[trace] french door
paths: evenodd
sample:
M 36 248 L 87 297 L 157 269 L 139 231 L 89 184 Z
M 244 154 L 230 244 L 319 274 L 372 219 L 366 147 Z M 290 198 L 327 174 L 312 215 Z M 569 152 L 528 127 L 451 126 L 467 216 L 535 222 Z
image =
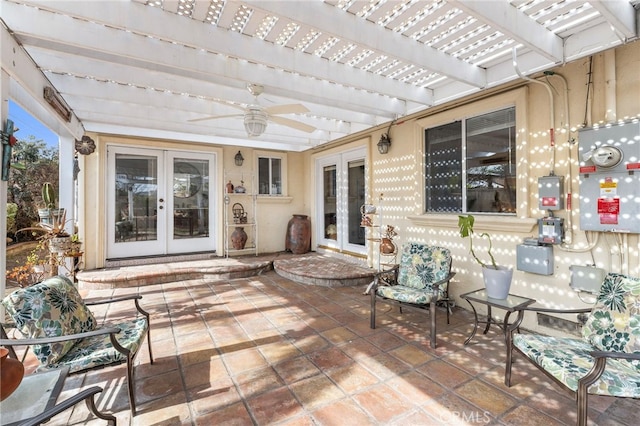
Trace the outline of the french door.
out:
M 338 249 L 360 253 L 365 253 L 365 229 L 360 226 L 361 220 L 360 208 L 365 202 L 366 186 L 365 149 L 359 149 L 318 159 L 316 165 L 316 171 L 318 216 L 315 221 L 317 228 L 317 239 L 319 244 Z
M 108 233 L 107 258 L 117 258 L 208 251 L 215 251 L 215 207 L 210 205 L 210 200 L 216 200 L 215 191 L 217 187 L 214 181 L 216 160 L 215 154 L 109 146 L 108 151 L 108 168 L 109 172 L 107 212 Z

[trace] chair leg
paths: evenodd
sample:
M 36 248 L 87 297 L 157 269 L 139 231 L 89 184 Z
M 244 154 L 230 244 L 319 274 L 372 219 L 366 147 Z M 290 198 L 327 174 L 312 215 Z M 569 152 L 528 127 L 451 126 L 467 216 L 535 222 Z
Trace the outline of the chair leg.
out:
M 371 300 L 370 309 L 370 326 L 371 330 L 376 328 L 375 320 L 376 322 L 375 316 L 376 318 L 376 291 L 374 288 L 370 293 Z
M 436 341 L 436 303 L 434 300 L 433 302 L 428 305 L 430 305 L 429 310 L 430 308 L 430 319 L 431 325 L 430 330 L 431 334 L 430 339 L 430 344 L 431 348 L 435 349 L 437 344 Z
M 127 379 L 128 391 L 131 413 L 134 418 L 137 414 L 136 405 L 134 392 L 135 384 L 134 378 L 135 374 L 133 367 L 133 357 L 130 353 L 127 358 Z

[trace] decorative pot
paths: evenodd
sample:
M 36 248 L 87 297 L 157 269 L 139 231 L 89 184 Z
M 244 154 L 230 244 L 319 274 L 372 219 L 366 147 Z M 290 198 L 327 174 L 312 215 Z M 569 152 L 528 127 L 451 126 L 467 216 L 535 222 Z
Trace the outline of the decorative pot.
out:
M 498 266 L 498 269 L 483 267 L 483 275 L 487 296 L 496 299 L 506 299 L 508 296 L 512 280 L 513 270 L 509 268 Z
M 0 395 L 0 401 L 5 399 L 17 389 L 23 378 L 24 374 L 24 366 L 18 359 L 8 358 L 9 350 L 5 348 L 0 348 Z
M 234 186 L 231 181 L 228 181 L 227 185 L 226 183 L 226 192 L 229 193 L 233 193 L 234 191 Z
M 54 237 L 49 240 L 49 251 L 52 253 L 58 253 L 63 254 L 69 251 L 71 247 L 71 240 L 70 236 L 63 236 L 61 237 Z
M 243 227 L 236 227 L 231 235 L 231 239 L 232 247 L 237 250 L 241 250 L 244 249 L 247 239 L 247 235 Z
M 285 242 L 285 250 L 290 251 L 295 254 L 303 254 L 309 252 L 311 248 L 311 222 L 307 215 L 294 214 L 288 223 Z
M 396 247 L 392 240 L 388 238 L 384 237 L 381 240 L 380 248 L 380 252 L 384 254 L 391 254 L 395 253 L 396 249 Z
M 60 222 L 61 218 L 65 215 L 65 208 L 53 209 L 43 208 L 45 209 L 38 209 L 38 213 L 40 222 L 51 225 L 53 224 L 53 220 L 55 217 L 56 222 Z

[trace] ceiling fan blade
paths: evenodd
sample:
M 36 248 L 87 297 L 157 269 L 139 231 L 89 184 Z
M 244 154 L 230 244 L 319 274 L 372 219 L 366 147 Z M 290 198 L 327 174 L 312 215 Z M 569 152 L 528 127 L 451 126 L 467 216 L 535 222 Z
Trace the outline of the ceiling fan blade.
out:
M 230 115 L 210 116 L 193 119 L 187 120 L 189 122 L 196 122 L 208 120 L 224 118 L 237 117 L 242 117 L 245 115 L 243 114 L 230 114 Z
M 309 133 L 315 132 L 316 128 L 301 122 L 282 117 L 276 116 L 269 116 L 269 120 L 275 123 L 289 127 Z
M 264 108 L 264 111 L 271 115 L 278 114 L 285 114 L 304 113 L 311 112 L 308 108 L 301 104 L 285 104 L 283 105 L 277 105 Z

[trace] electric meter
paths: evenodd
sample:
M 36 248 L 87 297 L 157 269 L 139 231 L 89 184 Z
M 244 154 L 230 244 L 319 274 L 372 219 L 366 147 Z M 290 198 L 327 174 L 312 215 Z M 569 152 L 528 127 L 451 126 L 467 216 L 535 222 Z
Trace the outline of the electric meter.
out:
M 621 150 L 615 147 L 606 145 L 595 150 L 592 157 L 592 160 L 596 166 L 604 168 L 611 168 L 616 166 L 622 161 L 623 157 Z

